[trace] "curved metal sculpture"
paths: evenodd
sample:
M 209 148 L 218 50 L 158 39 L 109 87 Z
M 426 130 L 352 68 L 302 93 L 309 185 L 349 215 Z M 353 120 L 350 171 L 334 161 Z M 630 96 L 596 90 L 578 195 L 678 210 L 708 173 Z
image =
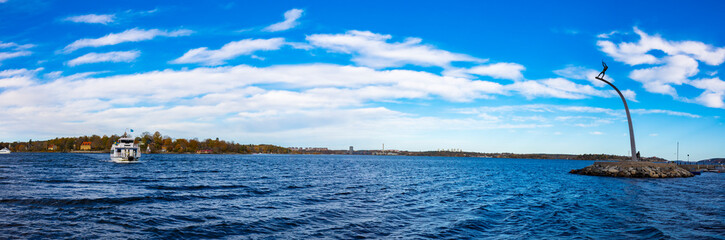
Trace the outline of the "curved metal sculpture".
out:
M 608 67 L 602 60 L 603 69 L 601 73 L 597 76 L 595 78 L 602 81 L 606 83 L 615 89 L 615 90 L 619 95 L 624 104 L 625 109 L 629 127 L 629 132 L 631 147 L 632 161 L 638 161 L 639 154 L 636 150 L 632 122 L 630 114 L 627 103 L 624 97 L 618 88 L 608 81 L 603 78 Z

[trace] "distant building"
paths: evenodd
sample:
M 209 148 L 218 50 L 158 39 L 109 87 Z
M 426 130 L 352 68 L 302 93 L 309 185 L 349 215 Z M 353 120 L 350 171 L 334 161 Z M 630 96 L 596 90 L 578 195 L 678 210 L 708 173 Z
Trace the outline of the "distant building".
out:
M 91 149 L 91 142 L 83 142 L 80 147 L 80 150 L 86 151 L 90 151 Z
M 348 152 L 348 154 L 353 154 L 354 153 L 354 149 L 353 146 L 350 146 Z
M 203 150 L 197 150 L 196 153 L 199 154 L 212 154 L 213 152 L 213 150 L 207 149 Z
M 167 152 L 167 147 L 166 146 L 162 146 L 161 151 L 162 152 Z
M 290 147 L 289 149 L 293 151 L 313 151 L 311 152 L 318 151 L 329 151 L 329 149 L 328 148 L 316 147 L 305 147 L 307 148 L 299 147 Z
M 51 145 L 46 149 L 49 151 L 54 151 L 58 150 L 58 147 L 55 145 Z

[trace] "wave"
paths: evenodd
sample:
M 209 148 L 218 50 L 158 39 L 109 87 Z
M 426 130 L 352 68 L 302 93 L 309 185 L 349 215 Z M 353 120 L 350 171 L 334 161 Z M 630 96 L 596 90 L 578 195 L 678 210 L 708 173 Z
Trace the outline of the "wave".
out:
M 143 201 L 178 201 L 191 199 L 189 196 L 136 196 L 134 197 L 101 198 L 86 198 L 66 199 L 44 198 L 6 199 L 0 199 L 0 203 L 18 204 L 27 205 L 61 206 L 80 206 L 87 205 L 110 204 L 116 205 L 119 204 L 125 204 Z
M 644 227 L 642 227 L 629 230 L 626 231 L 626 234 L 638 239 L 666 239 L 669 237 L 668 236 L 658 229 L 654 227 L 648 226 Z
M 111 182 L 97 181 L 77 180 L 57 179 L 39 179 L 37 180 L 33 180 L 33 182 L 46 183 L 73 183 L 90 184 L 88 183 L 95 184 L 106 184 Z
M 232 236 L 246 236 L 253 235 L 278 233 L 311 223 L 307 220 L 303 219 L 296 219 L 284 217 L 277 217 L 264 220 L 252 221 L 246 221 L 224 222 L 212 224 L 204 224 L 188 226 L 176 228 L 165 228 L 153 227 L 145 229 L 144 231 L 153 233 L 154 238 L 172 239 L 183 238 L 222 238 Z
M 312 185 L 296 186 L 298 185 L 290 185 L 285 188 L 287 189 L 300 189 L 312 187 Z
M 145 186 L 149 189 L 158 190 L 167 190 L 182 191 L 205 190 L 228 189 L 234 189 L 249 188 L 248 186 L 244 185 L 200 185 L 180 186 L 176 186 L 156 185 L 152 185 L 148 186 Z

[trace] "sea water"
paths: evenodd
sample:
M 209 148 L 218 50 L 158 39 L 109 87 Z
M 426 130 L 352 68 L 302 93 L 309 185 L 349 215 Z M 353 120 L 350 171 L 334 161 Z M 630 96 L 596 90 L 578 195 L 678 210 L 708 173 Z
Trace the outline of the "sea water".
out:
M 107 154 L 13 153 L 0 156 L 0 238 L 269 238 L 437 238 L 479 238 L 512 239 L 531 238 L 564 239 L 574 238 L 653 239 L 679 238 L 684 239 L 706 238 L 723 239 L 725 235 L 725 174 L 707 173 L 691 178 L 665 179 L 630 179 L 572 175 L 569 170 L 590 165 L 592 161 L 341 155 L 175 155 L 146 154 L 139 163 L 121 164 L 110 162 Z

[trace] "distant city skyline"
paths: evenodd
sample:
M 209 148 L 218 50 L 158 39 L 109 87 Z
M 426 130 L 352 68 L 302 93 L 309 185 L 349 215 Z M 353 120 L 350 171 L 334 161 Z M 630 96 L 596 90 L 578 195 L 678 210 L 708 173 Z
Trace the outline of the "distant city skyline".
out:
M 380 149 L 383 142 L 390 149 L 417 151 L 452 149 L 475 152 L 629 154 L 628 128 L 622 104 L 612 89 L 596 79 L 603 60 L 610 66 L 605 77 L 618 87 L 629 101 L 637 146 L 643 157 L 655 156 L 675 160 L 678 141 L 680 159 L 689 154 L 691 159 L 725 157 L 724 95 L 725 32 L 719 28 L 725 3 L 716 0 L 693 3 L 652 1 L 562 2 L 458 2 L 314 1 L 214 2 L 180 1 L 156 3 L 147 1 L 38 1 L 0 0 L 0 112 L 0 143 L 85 135 L 122 134 L 125 128 L 134 128 L 136 133 L 157 131 L 176 138 L 219 138 L 239 143 L 270 144 L 288 147 L 318 146 L 333 149 Z

